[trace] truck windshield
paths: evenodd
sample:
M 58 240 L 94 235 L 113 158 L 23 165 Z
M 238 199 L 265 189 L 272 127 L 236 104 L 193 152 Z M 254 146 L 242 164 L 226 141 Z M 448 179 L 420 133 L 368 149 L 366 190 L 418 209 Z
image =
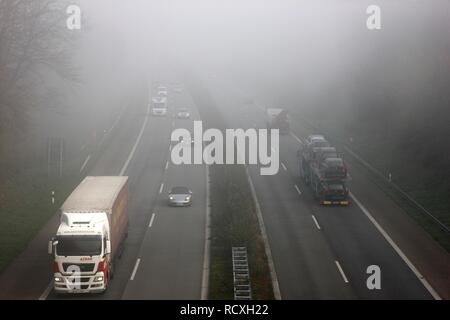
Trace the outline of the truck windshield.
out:
M 153 103 L 153 108 L 166 108 L 166 104 L 163 102 L 157 102 Z
M 60 236 L 57 238 L 58 242 L 56 250 L 56 254 L 60 256 L 91 256 L 100 255 L 102 251 L 102 240 L 101 236 L 97 235 L 87 235 L 85 236 Z

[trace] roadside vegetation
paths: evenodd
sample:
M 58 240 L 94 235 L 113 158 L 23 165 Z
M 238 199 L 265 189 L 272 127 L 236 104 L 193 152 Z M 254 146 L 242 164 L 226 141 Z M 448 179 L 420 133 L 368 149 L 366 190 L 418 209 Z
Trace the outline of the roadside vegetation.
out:
M 133 77 L 124 77 L 130 85 L 126 86 L 119 82 L 98 81 L 99 76 L 107 78 L 105 65 L 118 63 L 109 47 L 84 48 L 84 53 L 92 58 L 94 67 L 86 68 L 76 57 L 80 44 L 80 33 L 69 31 L 66 26 L 66 8 L 77 1 L 55 0 L 42 1 L 28 0 L 18 1 L 0 0 L 0 231 L 0 273 L 4 270 L 16 256 L 20 254 L 37 233 L 56 212 L 62 202 L 95 163 L 103 148 L 109 143 L 107 138 L 100 146 L 99 141 L 104 128 L 110 127 L 124 101 L 129 101 L 129 89 L 137 86 Z M 80 172 L 81 165 L 88 155 L 92 155 L 84 170 Z M 105 59 L 102 52 L 107 52 L 112 60 Z M 51 191 L 55 191 L 53 204 Z
M 211 217 L 211 247 L 210 266 L 209 299 L 234 299 L 232 256 L 232 246 L 243 246 L 247 247 L 253 299 L 273 299 L 273 292 L 269 270 L 263 242 L 258 223 L 255 206 L 247 179 L 244 165 L 211 165 L 209 170 L 211 183 L 210 193 Z M 213 100 L 206 89 L 199 87 L 196 82 L 190 88 L 205 127 L 212 128 L 225 129 L 225 124 L 214 104 Z
M 46 112 L 58 113 L 64 111 L 60 107 L 63 103 L 61 90 L 44 86 L 42 79 L 48 77 L 61 83 L 77 82 L 77 76 L 71 64 L 71 53 L 75 46 L 76 36 L 69 38 L 64 27 L 67 1 L 51 0 L 45 2 L 28 0 L 22 1 L 0 0 L 0 156 L 0 272 L 4 269 L 14 257 L 18 255 L 53 213 L 73 180 L 70 174 L 70 160 L 66 163 L 68 167 L 64 175 L 69 179 L 52 179 L 47 169 L 47 137 L 40 136 L 41 128 L 32 127 L 34 115 L 42 116 Z M 56 190 L 55 203 L 51 203 L 51 190 Z
M 450 227 L 450 117 L 449 107 L 450 103 L 450 39 L 448 35 L 449 20 L 446 13 L 426 5 L 420 5 L 414 9 L 422 14 L 411 17 L 409 28 L 405 29 L 402 20 L 411 14 L 413 10 L 404 12 L 391 11 L 385 15 L 392 22 L 386 30 L 375 35 L 358 28 L 352 28 L 346 31 L 346 35 L 355 41 L 341 46 L 333 53 L 315 57 L 314 62 L 297 69 L 272 85 L 262 84 L 255 85 L 259 94 L 272 104 L 288 108 L 294 121 L 303 125 L 308 133 L 323 133 L 337 145 L 346 145 L 381 173 L 387 180 L 390 176 L 392 181 L 446 225 Z M 368 172 L 368 176 L 380 186 L 444 247 L 450 251 L 450 235 L 425 214 L 412 207 L 390 184 Z M 349 154 L 345 160 L 354 161 Z M 267 91 L 268 86 L 275 88 Z

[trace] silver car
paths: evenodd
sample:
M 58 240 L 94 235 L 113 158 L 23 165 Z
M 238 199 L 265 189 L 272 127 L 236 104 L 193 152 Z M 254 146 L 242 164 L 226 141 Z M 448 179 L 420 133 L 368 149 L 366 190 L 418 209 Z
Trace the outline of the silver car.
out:
M 186 108 L 179 108 L 177 112 L 176 117 L 180 119 L 189 119 L 190 117 L 190 113 L 188 109 Z
M 168 204 L 171 206 L 190 206 L 192 203 L 192 191 L 190 190 L 186 187 L 177 186 L 172 188 L 169 193 Z

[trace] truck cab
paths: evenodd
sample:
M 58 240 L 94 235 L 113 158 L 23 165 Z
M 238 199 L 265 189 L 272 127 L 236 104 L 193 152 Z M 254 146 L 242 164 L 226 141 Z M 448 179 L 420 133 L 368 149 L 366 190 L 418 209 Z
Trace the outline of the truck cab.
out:
M 108 282 L 112 275 L 112 264 L 110 260 L 110 255 L 111 247 L 108 218 L 106 212 L 84 213 L 68 213 L 62 212 L 60 224 L 55 237 L 49 242 L 49 253 L 53 254 L 54 260 L 53 266 L 54 278 L 54 288 L 56 292 L 78 293 L 89 292 L 102 292 L 106 290 Z
M 60 222 L 55 234 L 49 242 L 47 252 L 53 256 L 53 288 L 58 293 L 98 293 L 107 290 L 109 280 L 113 278 L 115 261 L 119 258 L 123 248 L 124 241 L 128 233 L 128 176 L 87 176 L 83 180 L 69 196 L 60 208 Z

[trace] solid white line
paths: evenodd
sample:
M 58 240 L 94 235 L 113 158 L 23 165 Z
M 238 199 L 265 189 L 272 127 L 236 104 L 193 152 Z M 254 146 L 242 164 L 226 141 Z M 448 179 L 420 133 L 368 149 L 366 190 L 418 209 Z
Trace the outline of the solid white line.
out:
M 367 217 L 373 224 L 391 246 L 406 264 L 416 276 L 419 280 L 433 297 L 436 300 L 441 300 L 441 298 L 433 288 L 424 277 L 407 257 L 387 233 L 377 222 L 370 213 L 352 193 L 349 194 L 352 199 L 360 208 Z
M 91 157 L 91 155 L 88 155 L 81 167 L 80 170 L 81 173 L 85 167 L 86 166 L 88 162 Z
M 167 161 L 165 166 L 165 170 L 167 170 L 169 165 L 169 161 Z
M 201 300 L 207 300 L 209 292 L 209 285 L 210 263 L 210 241 L 211 243 L 210 236 L 211 232 L 210 227 L 210 186 L 209 167 L 210 166 L 206 165 L 206 205 L 205 212 L 206 216 L 205 225 L 205 240 L 204 249 L 203 268 L 201 290 Z
M 303 144 L 303 143 L 302 139 L 301 139 L 293 133 L 292 132 L 290 133 L 292 137 L 298 141 L 299 143 Z
M 272 152 L 275 153 L 275 149 L 273 148 L 271 148 Z
M 130 281 L 134 280 L 136 273 L 140 263 L 140 258 L 138 258 L 134 267 L 132 274 L 130 278 Z
M 261 210 L 259 203 L 254 186 L 247 167 L 246 168 L 246 172 L 252 195 L 254 201 L 261 234 L 263 241 L 266 255 L 270 272 L 274 296 L 275 300 L 281 300 L 282 298 L 278 280 L 274 264 L 266 230 Z
M 150 229 L 152 227 L 154 219 L 155 219 L 155 213 L 152 213 L 151 219 L 148 226 Z
M 148 115 L 150 111 L 150 106 L 148 106 L 147 113 L 144 121 L 139 134 L 133 147 L 128 157 L 121 170 L 119 174 L 121 176 L 123 176 L 128 167 L 129 164 L 134 154 L 141 139 L 147 123 L 148 121 Z
M 161 183 L 160 189 L 159 190 L 159 194 L 161 194 L 163 190 L 164 184 L 165 183 Z
M 45 290 L 38 299 L 39 300 L 46 300 L 51 291 L 52 291 L 53 287 L 53 281 L 50 281 L 50 282 L 46 289 Z
M 338 268 L 345 283 L 348 283 L 349 282 L 345 274 L 338 261 L 337 260 L 335 261 L 337 268 Z
M 321 228 L 315 216 L 313 215 L 312 214 L 312 219 L 313 219 L 315 224 L 319 231 L 320 229 L 321 231 Z
M 295 188 L 299 195 L 301 195 L 302 194 L 300 190 L 297 185 L 294 185 Z
M 281 163 L 282 168 L 286 171 L 287 171 L 287 167 L 283 164 L 285 163 Z

